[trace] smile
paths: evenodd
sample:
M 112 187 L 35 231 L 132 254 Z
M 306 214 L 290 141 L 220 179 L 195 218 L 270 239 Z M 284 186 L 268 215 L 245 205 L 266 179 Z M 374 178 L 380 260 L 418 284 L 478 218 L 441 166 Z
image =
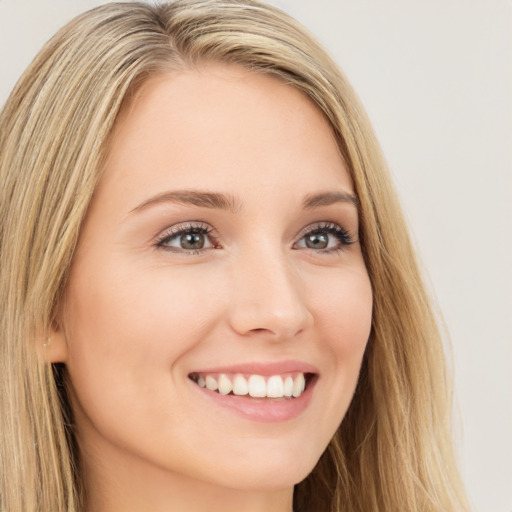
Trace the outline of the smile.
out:
M 254 398 L 290 399 L 300 397 L 303 393 L 309 380 L 313 375 L 300 372 L 298 373 L 293 373 L 264 376 L 256 374 L 246 375 L 248 374 L 210 373 L 192 373 L 188 377 L 199 386 L 222 395 L 227 395 L 248 396 Z
M 302 415 L 307 409 L 320 376 L 319 369 L 304 361 L 282 361 L 252 362 L 212 368 L 197 369 L 188 374 L 188 380 L 198 392 L 205 407 L 215 406 L 230 411 L 248 420 L 271 423 L 290 421 Z

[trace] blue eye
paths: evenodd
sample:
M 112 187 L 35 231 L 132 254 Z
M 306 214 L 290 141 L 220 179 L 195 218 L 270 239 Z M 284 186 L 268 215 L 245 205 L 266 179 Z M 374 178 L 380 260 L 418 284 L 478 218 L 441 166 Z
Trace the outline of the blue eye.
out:
M 332 223 L 324 223 L 322 224 L 306 228 L 299 241 L 295 245 L 294 247 L 312 249 L 321 252 L 328 252 L 340 250 L 349 245 L 354 243 L 355 241 L 347 231 L 339 225 Z
M 178 252 L 187 252 L 196 253 L 202 250 L 214 247 L 210 235 L 212 229 L 204 225 L 197 225 L 189 224 L 184 226 L 179 226 L 171 229 L 170 232 L 164 233 L 162 237 L 157 241 L 157 246 Z

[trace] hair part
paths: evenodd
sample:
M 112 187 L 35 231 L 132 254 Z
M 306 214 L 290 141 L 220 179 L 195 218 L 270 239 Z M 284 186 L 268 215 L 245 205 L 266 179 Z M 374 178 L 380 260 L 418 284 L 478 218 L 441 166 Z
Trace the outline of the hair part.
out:
M 137 88 L 154 74 L 184 70 L 213 60 L 276 76 L 307 95 L 322 110 L 332 127 L 352 179 L 360 207 L 360 238 L 374 296 L 372 330 L 355 395 L 343 422 L 312 473 L 294 489 L 295 512 L 407 510 L 411 512 L 459 512 L 468 508 L 452 450 L 451 401 L 441 338 L 382 154 L 360 102 L 333 60 L 298 23 L 277 9 L 251 0 L 180 0 L 151 7 L 141 2 L 107 4 L 75 18 L 47 43 L 17 84 L 0 115 L 0 299 L 1 303 L 0 412 L 0 511 L 7 512 L 30 511 L 81 512 L 84 500 L 79 457 L 63 381 L 64 368 L 43 363 L 36 350 L 58 316 L 81 226 L 108 155 L 116 119 Z

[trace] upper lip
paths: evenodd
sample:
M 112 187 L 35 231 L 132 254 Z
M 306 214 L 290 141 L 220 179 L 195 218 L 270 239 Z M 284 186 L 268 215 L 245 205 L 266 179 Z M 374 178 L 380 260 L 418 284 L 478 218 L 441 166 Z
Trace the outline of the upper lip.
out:
M 197 369 L 190 373 L 199 374 L 247 374 L 254 375 L 269 376 L 290 373 L 305 373 L 318 374 L 319 372 L 316 367 L 308 363 L 290 360 L 284 361 L 258 362 L 252 362 L 230 365 Z

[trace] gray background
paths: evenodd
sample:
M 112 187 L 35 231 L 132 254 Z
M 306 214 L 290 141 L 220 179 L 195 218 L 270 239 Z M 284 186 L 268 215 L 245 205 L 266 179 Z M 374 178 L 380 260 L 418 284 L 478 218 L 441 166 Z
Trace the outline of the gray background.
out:
M 512 152 L 512 3 L 505 0 L 274 0 L 276 4 L 303 22 L 330 50 L 353 83 L 369 113 L 391 167 L 433 293 L 441 307 L 452 339 L 457 401 L 457 439 L 464 478 L 476 512 L 512 512 L 512 326 L 512 211 L 511 202 Z M 75 14 L 104 2 L 93 0 L 0 0 L 0 105 L 16 80 L 44 41 Z

